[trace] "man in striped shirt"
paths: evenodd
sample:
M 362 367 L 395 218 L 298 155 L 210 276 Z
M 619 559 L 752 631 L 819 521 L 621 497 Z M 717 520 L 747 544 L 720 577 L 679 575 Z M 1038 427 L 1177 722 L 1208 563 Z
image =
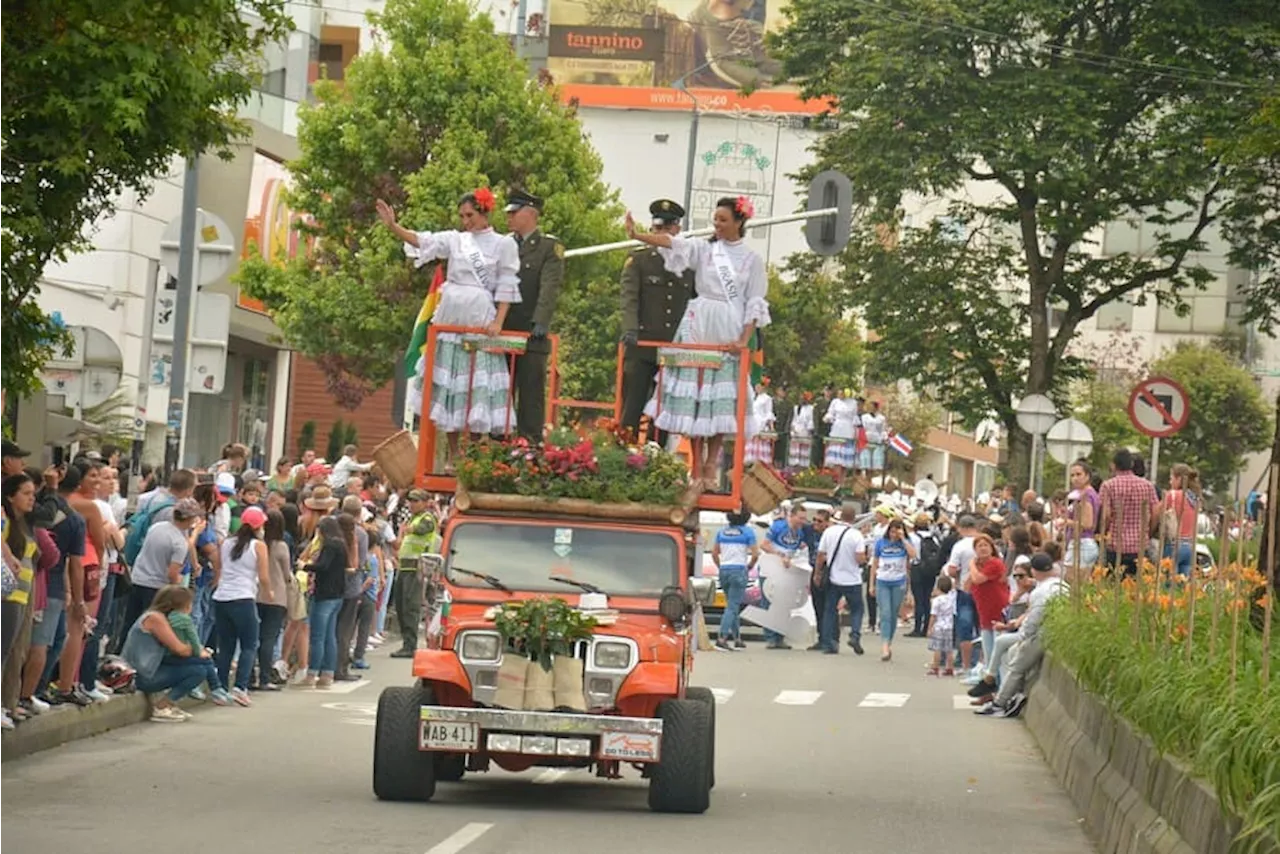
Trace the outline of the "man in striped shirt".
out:
M 1139 557 L 1144 551 L 1149 539 L 1152 517 L 1158 501 L 1154 485 L 1134 474 L 1134 456 L 1128 449 L 1120 449 L 1113 457 L 1114 476 L 1103 483 L 1099 493 L 1101 504 L 1101 523 L 1098 529 L 1106 546 L 1105 563 L 1112 568 L 1118 563 L 1123 566 L 1124 577 L 1136 576 Z

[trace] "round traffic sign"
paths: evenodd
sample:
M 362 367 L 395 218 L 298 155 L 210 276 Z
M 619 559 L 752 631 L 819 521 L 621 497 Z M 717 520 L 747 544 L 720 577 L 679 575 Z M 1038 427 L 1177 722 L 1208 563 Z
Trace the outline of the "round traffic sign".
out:
M 1025 431 L 1034 435 L 1044 435 L 1057 419 L 1056 407 L 1050 398 L 1041 394 L 1032 394 L 1022 399 L 1016 410 L 1018 424 Z
M 210 285 L 224 276 L 229 268 L 235 253 L 236 242 L 234 233 L 223 220 L 214 214 L 203 209 L 198 209 L 195 232 L 196 252 L 195 275 L 199 286 Z M 173 277 L 179 276 L 180 239 L 183 218 L 179 216 L 170 221 L 163 232 L 160 245 L 160 261 Z
M 1140 432 L 1153 438 L 1162 438 L 1174 435 L 1186 425 L 1190 414 L 1189 399 L 1186 392 L 1180 384 L 1166 377 L 1149 377 L 1138 384 L 1131 393 L 1128 405 L 1128 413 L 1131 421 Z
M 1090 427 L 1075 418 L 1067 418 L 1057 422 L 1050 428 L 1045 437 L 1046 449 L 1049 456 L 1062 465 L 1068 465 L 1083 457 L 1087 457 L 1092 453 L 1093 439 Z

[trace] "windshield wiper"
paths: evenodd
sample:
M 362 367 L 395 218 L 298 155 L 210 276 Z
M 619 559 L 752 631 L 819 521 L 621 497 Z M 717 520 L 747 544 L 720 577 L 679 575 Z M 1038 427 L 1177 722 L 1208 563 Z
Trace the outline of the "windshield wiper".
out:
M 550 575 L 549 580 L 577 587 L 582 590 L 589 593 L 603 594 L 606 592 L 596 585 L 562 576 L 554 575 Z
M 493 575 L 464 569 L 453 565 L 450 569 L 454 572 L 458 573 L 481 580 L 493 587 L 511 593 L 511 589 L 504 584 L 500 579 Z

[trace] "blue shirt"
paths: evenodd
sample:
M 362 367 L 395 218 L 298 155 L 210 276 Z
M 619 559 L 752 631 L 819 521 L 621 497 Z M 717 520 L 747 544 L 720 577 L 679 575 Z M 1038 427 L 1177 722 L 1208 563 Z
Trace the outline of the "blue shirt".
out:
M 361 574 L 361 584 L 366 583 L 371 577 L 373 582 L 368 589 L 364 591 L 364 597 L 368 600 L 376 603 L 379 591 L 378 580 L 378 560 L 376 555 L 370 554 L 366 563 L 366 567 Z
M 203 548 L 209 544 L 217 545 L 217 536 L 211 521 L 198 535 L 196 541 L 196 551 L 200 559 L 202 570 L 195 580 L 195 586 L 200 589 L 206 586 L 213 580 L 213 565 L 203 557 Z M 183 569 L 184 574 L 190 572 L 189 562 Z
M 809 555 L 816 555 L 821 538 L 821 533 L 819 533 L 811 523 L 806 523 L 801 530 L 801 536 Z
M 730 526 L 720 530 L 716 536 L 716 543 L 720 548 L 720 569 L 747 569 L 749 565 L 751 550 L 757 543 L 756 535 L 750 526 Z
M 780 519 L 773 522 L 767 534 L 767 540 L 784 552 L 791 553 L 797 551 L 804 542 L 803 529 L 794 532 L 787 519 Z
M 58 564 L 50 570 L 47 580 L 47 594 L 49 599 L 67 600 L 66 581 L 66 567 L 68 558 L 73 556 L 83 558 L 85 551 L 87 528 L 86 523 L 82 515 L 72 509 L 59 497 L 59 508 L 67 517 L 50 531 L 61 554 Z

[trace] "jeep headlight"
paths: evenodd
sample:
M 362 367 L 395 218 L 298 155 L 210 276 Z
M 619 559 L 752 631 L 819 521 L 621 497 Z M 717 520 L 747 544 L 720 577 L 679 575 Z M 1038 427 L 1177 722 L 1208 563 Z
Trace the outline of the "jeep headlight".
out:
M 628 668 L 631 663 L 631 649 L 628 644 L 616 642 L 600 642 L 594 646 L 594 662 L 597 667 L 620 670 Z
M 461 652 L 464 659 L 474 661 L 497 661 L 500 656 L 500 642 L 498 636 L 489 634 L 468 634 L 463 639 Z

